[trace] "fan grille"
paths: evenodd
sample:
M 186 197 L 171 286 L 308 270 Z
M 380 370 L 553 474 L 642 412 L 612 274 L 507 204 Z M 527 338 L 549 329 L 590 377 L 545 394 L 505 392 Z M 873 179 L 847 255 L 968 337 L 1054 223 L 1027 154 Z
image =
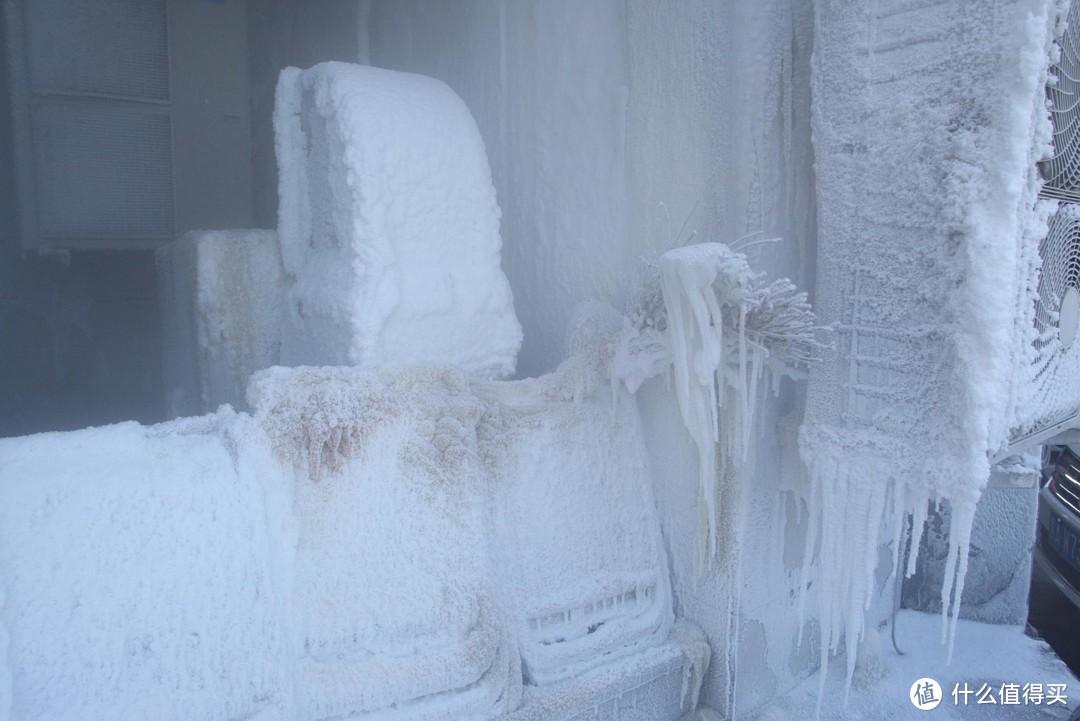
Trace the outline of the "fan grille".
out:
M 1045 182 L 1043 195 L 1072 200 L 1080 199 L 1080 39 L 1075 29 L 1080 29 L 1080 3 L 1073 3 L 1068 12 L 1067 29 L 1059 43 L 1061 53 L 1059 62 L 1050 68 L 1051 81 L 1048 85 L 1047 92 L 1053 126 L 1053 140 L 1054 156 L 1040 165 Z
M 1033 362 L 1026 387 L 1024 407 L 1031 410 L 1023 414 L 1027 419 L 1022 425 L 1029 431 L 1050 427 L 1076 411 L 1076 401 L 1080 396 L 1080 352 L 1074 343 L 1070 348 L 1070 342 L 1076 328 L 1060 328 L 1062 304 L 1067 295 L 1080 292 L 1080 206 L 1063 202 L 1051 221 L 1049 231 L 1040 245 L 1041 264 L 1034 318 L 1036 336 L 1032 344 Z M 1069 322 L 1076 326 L 1074 317 Z
M 1040 245 L 1040 255 L 1043 260 L 1039 282 L 1035 316 L 1035 322 L 1038 335 L 1034 342 L 1035 353 L 1036 379 L 1045 375 L 1054 358 L 1062 352 L 1059 323 L 1059 309 L 1068 290 L 1080 291 L 1080 206 L 1064 202 L 1052 219 L 1049 231 Z
M 1050 67 L 1046 93 L 1053 131 L 1053 157 L 1038 164 L 1044 182 L 1039 196 L 1059 201 L 1058 209 L 1051 219 L 1048 231 L 1039 244 L 1039 274 L 1034 304 L 1020 314 L 1024 324 L 1016 329 L 1026 339 L 1016 367 L 1011 403 L 1013 427 L 1008 447 L 998 454 L 1013 453 L 1034 443 L 1045 441 L 1075 422 L 1080 408 L 1080 344 L 1074 342 L 1080 313 L 1080 1 L 1069 8 L 1064 32 L 1057 42 L 1060 54 L 1056 63 Z

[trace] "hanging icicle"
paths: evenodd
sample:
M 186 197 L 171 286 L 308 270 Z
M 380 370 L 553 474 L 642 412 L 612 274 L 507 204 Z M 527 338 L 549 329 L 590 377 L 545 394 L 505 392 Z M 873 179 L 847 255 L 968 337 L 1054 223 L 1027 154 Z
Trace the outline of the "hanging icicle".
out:
M 744 255 L 720 243 L 703 243 L 670 250 L 660 258 L 658 277 L 646 283 L 612 359 L 612 374 L 633 393 L 646 380 L 672 367 L 681 418 L 697 449 L 702 517 L 699 545 L 703 557 L 716 555 L 720 535 L 721 504 L 725 494 L 733 492 L 750 459 L 753 423 L 760 396 L 768 386 L 760 382 L 764 373 L 791 374 L 810 359 L 814 346 L 814 318 L 804 293 L 799 292 L 786 278 L 765 284 L 762 275 L 753 271 Z

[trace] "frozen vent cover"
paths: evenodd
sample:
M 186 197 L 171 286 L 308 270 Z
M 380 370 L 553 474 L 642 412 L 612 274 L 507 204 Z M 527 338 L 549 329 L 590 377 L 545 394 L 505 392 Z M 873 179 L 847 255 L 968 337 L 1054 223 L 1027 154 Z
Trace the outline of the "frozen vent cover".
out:
M 1074 201 L 1080 201 L 1080 36 L 1080 4 L 1072 3 L 1067 18 L 1067 29 L 1059 41 L 1060 57 L 1051 70 L 1047 90 L 1053 127 L 1053 158 L 1040 162 L 1040 172 L 1046 182 L 1042 190 L 1042 196 Z
M 1080 310 L 1080 228 L 1080 206 L 1064 203 L 1052 221 L 1049 233 L 1041 245 L 1040 254 L 1043 260 L 1036 304 L 1036 326 L 1040 334 L 1034 345 L 1039 354 L 1035 362 L 1037 378 L 1054 373 L 1056 362 L 1070 350 L 1077 333 L 1078 310 Z
M 996 454 L 994 460 L 1050 438 L 1080 423 L 1080 357 L 1074 347 L 1080 321 L 1080 157 L 1080 3 L 1074 3 L 1069 10 L 1064 31 L 1057 42 L 1057 60 L 1049 69 L 1046 91 L 1053 129 L 1053 158 L 1039 162 L 1039 172 L 1045 182 L 1039 192 L 1040 198 L 1061 202 L 1051 219 L 1048 231 L 1039 243 L 1037 263 L 1039 270 L 1033 310 L 1033 327 L 1017 328 L 1028 344 L 1014 380 L 1012 426 L 1008 446 Z M 1029 316 L 1020 320 L 1025 324 L 1029 322 Z
M 1062 203 L 1050 222 L 1049 231 L 1038 247 L 1041 264 L 1034 308 L 1034 335 L 1030 350 L 1031 364 L 1021 370 L 1017 385 L 1017 425 L 1010 440 L 1010 451 L 1039 441 L 1080 422 L 1077 417 L 1080 406 L 1080 351 L 1076 343 L 1080 313 L 1080 204 Z

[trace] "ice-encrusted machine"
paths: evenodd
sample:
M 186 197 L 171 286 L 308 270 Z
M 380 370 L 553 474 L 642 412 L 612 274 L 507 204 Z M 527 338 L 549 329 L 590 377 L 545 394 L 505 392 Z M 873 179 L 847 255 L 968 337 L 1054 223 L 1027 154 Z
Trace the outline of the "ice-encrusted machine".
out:
M 1040 200 L 1056 202 L 1057 207 L 1050 220 L 1048 230 L 1038 247 L 1039 277 L 1034 308 L 1024 314 L 1024 324 L 1028 326 L 1026 363 L 1017 369 L 1018 379 L 1014 386 L 1015 425 L 1011 430 L 1008 446 L 996 454 L 995 461 L 1038 444 L 1080 442 L 1080 348 L 1073 347 L 1080 324 L 1080 6 L 1072 4 L 1067 16 L 1065 29 L 1058 41 L 1059 57 L 1049 71 L 1047 95 L 1053 131 L 1053 156 L 1039 162 L 1038 168 L 1043 181 L 1039 194 Z
M 512 370 L 521 336 L 499 259 L 498 211 L 480 136 L 467 109 L 448 87 L 430 78 L 337 63 L 282 73 L 275 115 L 282 218 L 277 234 L 257 231 L 191 235 L 160 254 L 163 269 L 182 307 L 173 332 L 197 335 L 198 357 L 174 396 L 207 404 L 242 399 L 245 379 L 268 365 L 319 366 L 262 371 L 248 390 L 249 407 L 295 459 L 298 533 L 294 596 L 302 648 L 296 701 L 305 718 L 505 719 L 509 721 L 631 719 L 674 721 L 694 708 L 710 653 L 702 633 L 674 616 L 670 580 L 636 403 L 613 403 L 606 385 L 565 372 L 523 381 L 492 380 Z M 210 288 L 252 261 L 261 268 L 247 304 L 215 304 Z M 239 348 L 228 330 L 258 327 L 264 337 Z

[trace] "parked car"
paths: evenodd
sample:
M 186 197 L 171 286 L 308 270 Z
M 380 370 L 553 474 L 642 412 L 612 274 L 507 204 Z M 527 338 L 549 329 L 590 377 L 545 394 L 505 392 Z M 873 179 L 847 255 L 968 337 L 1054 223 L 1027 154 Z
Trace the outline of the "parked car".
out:
M 1050 469 L 1040 493 L 1038 524 L 1038 535 L 1034 556 L 1037 565 L 1074 605 L 1080 607 L 1080 455 L 1066 445 L 1052 451 Z

